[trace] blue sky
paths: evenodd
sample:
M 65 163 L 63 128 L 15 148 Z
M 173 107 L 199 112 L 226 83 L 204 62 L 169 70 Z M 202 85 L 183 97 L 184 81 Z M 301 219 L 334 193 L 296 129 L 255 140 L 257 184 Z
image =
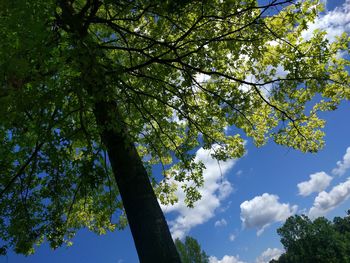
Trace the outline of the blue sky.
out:
M 248 139 L 247 144 L 247 154 L 239 160 L 231 160 L 220 164 L 221 172 L 216 162 L 210 159 L 208 152 L 200 149 L 196 156 L 206 164 L 205 180 L 206 184 L 202 190 L 203 199 L 199 201 L 194 209 L 188 209 L 181 202 L 174 207 L 163 207 L 173 235 L 179 237 L 190 235 L 196 238 L 211 258 L 211 263 L 263 263 L 280 254 L 282 249 L 276 230 L 288 216 L 297 213 L 305 213 L 314 216 L 323 215 L 329 218 L 345 215 L 345 211 L 350 208 L 350 159 L 350 102 L 341 105 L 337 111 L 323 114 L 327 122 L 326 129 L 325 148 L 316 154 L 305 154 L 276 144 L 272 142 L 258 149 Z M 127 227 L 124 231 L 118 231 L 101 236 L 82 230 L 75 237 L 73 246 L 69 248 L 60 248 L 54 251 L 46 245 L 39 247 L 33 256 L 26 257 L 11 253 L 4 257 L 0 257 L 0 263 L 8 263 L 75 262 L 133 263 L 138 261 L 130 231 Z M 329 39 L 343 31 L 350 31 L 350 2 L 328 0 L 326 12 L 310 28 L 320 27 L 327 30 Z

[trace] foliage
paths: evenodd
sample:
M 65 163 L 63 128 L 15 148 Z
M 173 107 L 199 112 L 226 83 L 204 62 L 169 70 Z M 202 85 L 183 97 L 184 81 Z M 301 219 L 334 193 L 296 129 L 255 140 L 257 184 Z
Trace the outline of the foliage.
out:
M 279 259 L 271 262 L 295 263 L 300 262 L 311 263 L 316 262 L 323 263 L 343 263 L 350 262 L 350 210 L 348 210 L 348 214 L 343 218 L 336 216 L 332 222 L 323 217 L 320 217 L 312 221 L 305 215 L 300 216 L 296 215 L 288 218 L 284 225 L 276 231 L 281 237 L 281 241 L 286 251 Z
M 15 0 L 0 2 L 0 141 L 0 237 L 8 247 L 19 253 L 29 254 L 34 252 L 34 246 L 46 240 L 55 248 L 69 241 L 78 228 L 86 227 L 100 234 L 125 226 L 125 215 L 105 148 L 101 140 L 101 129 L 120 130 L 125 126 L 128 140 L 136 145 L 146 167 L 161 163 L 164 179 L 155 188 L 160 200 L 164 203 L 175 203 L 176 182 L 182 182 L 188 206 L 192 206 L 200 197 L 198 189 L 203 183 L 203 164 L 194 162 L 194 152 L 199 147 L 210 148 L 216 144 L 214 156 L 219 160 L 241 157 L 244 153 L 243 133 L 252 138 L 259 147 L 272 138 L 278 143 L 307 152 L 316 152 L 323 144 L 323 121 L 317 115 L 320 111 L 334 110 L 342 100 L 350 98 L 349 77 L 346 68 L 350 62 L 338 56 L 339 52 L 348 50 L 349 38 L 344 34 L 333 43 L 329 43 L 324 32 L 316 31 L 310 39 L 302 39 L 302 33 L 322 9 L 317 0 L 293 1 L 275 0 L 259 6 L 256 0 L 171 1 L 138 0 L 134 1 L 86 0 Z M 106 129 L 96 122 L 95 104 L 116 103 L 118 110 L 109 113 L 115 119 Z M 236 127 L 228 133 L 226 127 Z
M 187 236 L 186 236 L 184 244 L 180 239 L 176 239 L 175 242 L 176 247 L 180 255 L 182 263 L 209 263 L 209 257 L 201 248 L 197 240 L 191 237 Z

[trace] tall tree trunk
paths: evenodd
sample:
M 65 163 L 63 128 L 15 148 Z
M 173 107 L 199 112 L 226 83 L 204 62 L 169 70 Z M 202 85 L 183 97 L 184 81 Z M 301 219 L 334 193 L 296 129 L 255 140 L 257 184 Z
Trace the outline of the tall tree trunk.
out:
M 134 143 L 129 140 L 125 126 L 118 119 L 119 115 L 116 102 L 110 101 L 103 101 L 95 103 L 94 113 L 98 124 L 101 128 L 101 138 L 107 150 L 114 174 L 121 196 L 138 254 L 140 262 L 145 263 L 179 263 L 181 261 L 171 236 L 169 229 L 150 182 L 147 172 L 144 167 L 141 159 L 137 152 Z M 108 128 L 112 123 L 119 127 Z
M 182 263 L 173 241 L 167 224 L 152 187 L 146 170 L 133 142 L 128 139 L 127 127 L 121 121 L 117 103 L 113 101 L 100 100 L 94 103 L 94 113 L 97 124 L 101 129 L 100 134 L 103 143 L 107 149 L 116 182 L 121 196 L 140 261 L 142 263 Z M 94 53 L 95 49 L 95 44 L 88 37 L 88 24 L 83 19 L 85 14 L 76 15 L 73 7 L 70 1 L 62 1 L 58 2 L 62 10 L 61 23 L 68 25 L 67 33 L 72 33 L 74 45 L 80 54 L 77 61 L 77 65 L 80 65 L 81 79 L 84 87 L 90 96 L 95 98 L 101 96 L 101 91 L 105 86 L 100 83 L 96 83 L 96 80 L 102 80 L 104 75 L 104 69 L 101 69 Z M 87 8 L 91 7 L 89 17 L 92 17 L 98 10 L 101 1 L 88 1 Z

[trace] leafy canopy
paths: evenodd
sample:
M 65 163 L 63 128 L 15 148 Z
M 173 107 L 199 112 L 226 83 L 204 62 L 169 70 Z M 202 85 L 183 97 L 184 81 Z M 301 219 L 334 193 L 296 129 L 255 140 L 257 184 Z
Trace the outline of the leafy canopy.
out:
M 274 260 L 270 262 L 290 263 L 303 262 L 307 263 L 318 262 L 337 263 L 350 262 L 350 209 L 344 218 L 339 217 L 335 217 L 332 222 L 323 217 L 320 217 L 312 221 L 305 215 L 300 216 L 296 215 L 288 218 L 284 225 L 276 231 L 281 237 L 281 241 L 286 251 L 278 260 Z
M 0 237 L 6 244 L 3 249 L 9 247 L 20 253 L 29 254 L 34 252 L 33 246 L 47 240 L 53 248 L 68 242 L 78 228 L 86 227 L 100 234 L 125 226 L 125 218 L 116 185 L 111 175 L 111 169 L 92 110 L 95 101 L 113 101 L 117 103 L 120 114 L 117 122 L 109 124 L 118 130 L 118 122 L 128 126 L 128 137 L 136 146 L 147 167 L 160 163 L 163 168 L 164 179 L 155 188 L 161 202 L 165 204 L 176 202 L 174 182 L 182 182 L 187 204 L 191 206 L 200 196 L 197 190 L 203 183 L 202 172 L 203 164 L 194 162 L 194 150 L 201 146 L 207 149 L 215 145 L 214 157 L 220 160 L 241 157 L 244 152 L 243 133 L 252 138 L 257 146 L 264 145 L 270 137 L 280 144 L 313 153 L 322 147 L 324 122 L 316 115 L 321 111 L 336 109 L 341 100 L 350 98 L 349 77 L 346 68 L 350 62 L 339 56 L 339 52 L 348 50 L 349 38 L 344 34 L 333 43 L 328 41 L 324 32 L 316 30 L 310 39 L 303 39 L 302 34 L 323 8 L 316 0 L 294 1 L 275 0 L 259 5 L 256 0 L 238 1 L 170 1 L 50 0 L 13 0 L 0 3 L 0 82 L 0 167 Z M 92 92 L 86 89 L 87 84 L 98 87 Z
M 178 237 L 175 241 L 175 243 L 176 247 L 179 253 L 181 258 L 181 262 L 186 263 L 209 263 L 209 257 L 201 248 L 197 240 L 191 237 L 187 236 L 186 237 L 183 243 Z

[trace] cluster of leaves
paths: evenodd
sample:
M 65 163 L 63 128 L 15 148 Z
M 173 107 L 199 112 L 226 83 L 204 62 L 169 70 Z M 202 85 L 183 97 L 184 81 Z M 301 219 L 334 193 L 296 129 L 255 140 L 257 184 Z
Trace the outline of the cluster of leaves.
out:
M 176 239 L 175 242 L 176 247 L 180 255 L 182 263 L 209 263 L 209 257 L 201 248 L 197 240 L 191 237 L 187 236 L 186 236 L 185 240 L 183 243 L 180 239 Z
M 108 164 L 105 150 L 98 144 L 99 138 L 96 128 L 92 128 L 92 114 L 87 111 L 84 102 L 77 96 L 75 80 L 63 77 L 66 73 L 58 70 L 63 65 L 65 56 L 61 56 L 64 48 L 57 45 L 59 35 L 53 27 L 54 3 L 50 1 L 12 1 L 1 3 L 0 14 L 0 35 L 5 40 L 0 43 L 1 78 L 0 99 L 0 141 L 1 145 L 0 154 L 1 177 L 0 202 L 0 237 L 7 244 L 0 249 L 5 254 L 8 247 L 13 247 L 16 253 L 30 254 L 34 252 L 33 245 L 38 245 L 45 240 L 49 242 L 52 248 L 56 248 L 64 243 L 71 245 L 70 240 L 78 228 L 86 227 L 100 234 L 126 225 L 125 215 L 121 213 L 121 218 L 111 221 L 112 214 L 118 209 L 122 210 L 122 206 L 117 188 Z M 71 82 L 67 86 L 62 82 Z
M 279 259 L 270 261 L 270 263 L 295 263 L 299 262 L 312 263 L 316 262 L 321 263 L 345 263 L 350 262 L 350 210 L 348 210 L 347 215 L 343 218 L 339 217 L 335 217 L 332 222 L 323 217 L 320 217 L 312 221 L 305 215 L 300 216 L 296 215 L 288 218 L 284 225 L 276 231 L 281 237 L 281 241 L 286 251 Z
M 127 127 L 127 138 L 135 144 L 146 165 L 162 164 L 165 178 L 156 190 L 165 204 L 175 202 L 176 182 L 182 182 L 188 206 L 200 198 L 198 189 L 203 183 L 203 164 L 195 162 L 194 153 L 199 146 L 208 149 L 217 144 L 214 155 L 219 161 L 244 155 L 244 141 L 240 134 L 244 133 L 253 138 L 258 147 L 272 138 L 278 143 L 313 153 L 323 145 L 323 121 L 316 116 L 319 111 L 335 109 L 341 100 L 350 98 L 348 73 L 345 68 L 350 62 L 338 56 L 339 52 L 348 50 L 349 39 L 345 34 L 330 45 L 323 32 L 317 32 L 309 39 L 302 39 L 302 33 L 322 8 L 317 0 L 291 1 L 274 0 L 260 7 L 256 0 L 238 1 L 234 0 L 192 1 L 152 1 L 71 0 L 43 1 L 14 0 L 0 3 L 0 143 L 0 237 L 18 252 L 28 254 L 33 253 L 33 246 L 47 239 L 54 248 L 68 240 L 79 227 L 87 227 L 99 233 L 125 226 L 122 206 L 100 135 L 101 128 L 96 122 L 93 112 L 95 103 L 113 101 L 118 107 L 117 121 L 109 125 L 116 130 L 122 124 Z M 117 210 L 122 218 L 110 219 Z M 237 127 L 228 134 L 226 127 Z M 309 104 L 315 105 L 310 111 L 305 110 Z M 278 69 L 283 69 L 284 74 L 278 75 Z

